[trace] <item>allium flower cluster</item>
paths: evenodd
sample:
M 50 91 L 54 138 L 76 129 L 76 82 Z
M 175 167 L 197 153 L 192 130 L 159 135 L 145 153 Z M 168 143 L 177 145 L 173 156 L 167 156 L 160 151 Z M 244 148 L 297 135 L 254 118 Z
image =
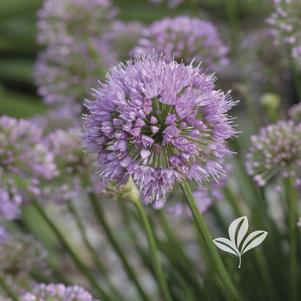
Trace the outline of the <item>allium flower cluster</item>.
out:
M 119 21 L 115 21 L 112 25 L 110 30 L 105 33 L 102 38 L 110 47 L 116 53 L 119 61 L 123 61 L 127 59 L 133 55 L 132 50 L 137 44 L 137 42 L 141 35 L 144 25 L 138 21 L 126 22 Z
M 0 271 L 6 275 L 16 278 L 29 275 L 29 273 L 35 269 L 41 270 L 45 272 L 47 265 L 47 253 L 41 244 L 32 237 L 31 236 L 17 233 L 12 234 L 10 233 L 6 233 L 5 237 L 0 240 Z M 3 232 L 3 228 L 1 228 Z
M 288 45 L 291 50 L 291 54 L 294 59 L 300 59 L 301 55 L 301 39 L 300 24 L 301 2 L 298 0 L 274 0 L 275 9 L 272 15 L 269 17 L 268 22 L 272 28 L 272 32 L 277 42 L 283 42 Z
M 254 179 L 259 186 L 265 186 L 269 180 L 276 176 L 286 177 L 294 175 L 299 182 L 301 161 L 301 124 L 296 124 L 292 121 L 279 121 L 278 123 L 270 125 L 261 129 L 258 135 L 251 137 L 252 143 L 247 158 L 246 166 L 248 172 Z
M 38 14 L 39 19 L 38 24 L 39 33 L 38 38 L 40 43 L 53 45 L 54 44 L 58 44 L 62 45 L 69 44 L 73 45 L 74 43 L 81 42 L 87 38 L 100 36 L 108 26 L 117 13 L 116 9 L 112 5 L 111 0 L 45 0 L 44 5 Z
M 39 185 L 42 180 L 49 180 L 55 176 L 57 172 L 53 157 L 43 142 L 42 130 L 36 127 L 35 123 L 25 120 L 19 120 L 5 116 L 0 117 L 0 175 L 1 179 L 0 188 L 0 217 L 6 219 L 12 219 L 17 217 L 19 206 L 27 200 L 28 195 L 38 196 L 41 192 Z
M 134 53 L 149 53 L 154 49 L 159 53 L 164 53 L 168 60 L 175 60 L 179 62 L 183 61 L 188 64 L 193 60 L 196 65 L 201 62 L 205 65 L 203 67 L 207 68 L 211 71 L 221 71 L 229 62 L 227 55 L 228 50 L 221 40 L 216 27 L 212 23 L 195 18 L 191 18 L 186 16 L 180 16 L 173 18 L 165 18 L 159 21 L 156 21 L 143 31 L 142 36 L 139 40 Z
M 215 89 L 214 77 L 201 72 L 199 67 L 187 66 L 174 61 L 168 62 L 164 57 L 157 55 L 148 55 L 137 57 L 125 65 L 121 64 L 110 71 L 105 82 L 94 93 L 94 100 L 87 102 L 88 114 L 85 118 L 84 131 L 84 146 L 91 152 L 98 154 L 98 161 L 100 168 L 100 176 L 106 181 L 115 180 L 119 183 L 126 183 L 130 175 L 141 191 L 141 196 L 145 203 L 160 202 L 165 200 L 166 193 L 172 189 L 176 183 L 186 180 L 193 180 L 200 184 L 214 176 L 216 180 L 223 173 L 223 169 L 218 162 L 229 152 L 225 141 L 235 134 L 227 112 L 234 104 L 229 95 Z
M 76 43 L 71 46 L 60 46 L 50 47 L 41 53 L 37 61 L 34 75 L 35 81 L 38 87 L 38 92 L 47 104 L 66 105 L 75 104 L 81 102 L 88 93 L 90 88 L 96 85 L 98 79 L 103 77 L 107 68 L 116 63 L 105 43 L 97 39 L 88 44 L 81 43 Z
M 98 301 L 93 298 L 91 294 L 81 287 L 79 286 L 66 286 L 62 284 L 50 284 L 48 285 L 44 284 L 40 284 L 34 288 L 32 292 L 28 292 L 23 295 L 20 300 L 23 301 L 45 301 L 43 300 L 52 301 Z
M 296 122 L 301 122 L 301 103 L 297 104 L 291 107 L 288 113 L 290 118 Z

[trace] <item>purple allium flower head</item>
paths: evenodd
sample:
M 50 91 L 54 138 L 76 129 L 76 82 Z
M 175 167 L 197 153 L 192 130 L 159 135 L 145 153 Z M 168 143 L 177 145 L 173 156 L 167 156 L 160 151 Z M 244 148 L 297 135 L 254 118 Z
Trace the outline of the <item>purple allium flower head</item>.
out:
M 45 0 L 43 8 L 39 11 L 38 16 L 39 17 L 38 26 L 39 32 L 38 39 L 40 43 L 53 45 L 54 44 L 73 44 L 93 37 L 97 37 L 103 33 L 109 26 L 111 20 L 117 15 L 117 9 L 112 7 L 111 0 Z
M 200 184 L 211 177 L 218 179 L 223 171 L 218 161 L 230 152 L 226 145 L 226 140 L 234 135 L 232 122 L 226 113 L 234 104 L 229 95 L 215 89 L 213 76 L 202 73 L 199 67 L 188 66 L 172 61 L 168 63 L 164 57 L 154 54 L 152 55 L 138 56 L 134 59 L 111 69 L 107 76 L 106 82 L 100 85 L 93 95 L 94 100 L 86 103 L 88 113 L 84 122 L 84 144 L 87 150 L 98 154 L 98 161 L 100 168 L 100 176 L 106 181 L 115 180 L 119 183 L 125 183 L 131 175 L 140 190 L 141 196 L 145 203 L 160 202 L 164 201 L 166 192 L 170 191 L 176 183 L 187 179 L 195 181 Z
M 0 217 L 7 219 L 14 219 L 17 215 L 19 206 L 26 201 L 28 194 L 37 196 L 41 193 L 39 185 L 41 180 L 49 180 L 57 174 L 56 166 L 53 160 L 53 156 L 49 151 L 43 142 L 42 130 L 33 123 L 26 120 L 19 120 L 5 116 L 0 117 L 0 175 L 1 179 L 0 188 Z
M 112 25 L 110 30 L 105 33 L 102 38 L 111 48 L 114 52 L 115 51 L 118 57 L 118 61 L 123 61 L 127 59 L 132 56 L 132 51 L 141 35 L 144 25 L 138 21 L 126 22 L 119 21 L 115 21 Z
M 40 284 L 35 287 L 32 292 L 27 292 L 21 297 L 21 301 L 45 301 L 43 300 L 52 301 L 98 301 L 93 298 L 91 294 L 81 287 L 79 286 L 66 286 L 62 284 Z
M 175 8 L 184 2 L 182 1 L 184 0 L 167 0 L 167 5 L 171 8 Z M 154 4 L 159 4 L 165 1 L 163 0 L 150 0 L 148 1 Z
M 10 233 L 6 232 L 4 238 L 0 240 L 0 271 L 6 275 L 12 277 L 17 283 L 17 279 L 21 283 L 21 278 L 26 279 L 31 271 L 38 269 L 44 272 L 47 270 L 47 253 L 42 245 L 30 235 L 26 235 L 18 233 Z
M 41 53 L 36 64 L 35 73 L 35 80 L 38 87 L 38 92 L 47 104 L 65 105 L 75 103 L 81 101 L 88 93 L 90 87 L 95 86 L 98 79 L 105 75 L 106 69 L 116 63 L 110 54 L 109 48 L 99 39 L 95 39 L 90 44 L 82 44 L 76 43 L 71 46 L 60 46 L 50 47 Z
M 274 0 L 274 11 L 267 21 L 270 25 L 272 27 L 271 31 L 275 38 L 276 42 L 284 43 L 290 48 L 291 52 L 292 58 L 295 59 L 300 63 L 301 53 L 301 39 L 300 22 L 301 4 L 300 0 Z
M 142 36 L 139 40 L 134 53 L 140 53 L 150 52 L 154 49 L 159 53 L 163 53 L 166 55 L 166 59 L 170 60 L 174 59 L 179 62 L 183 61 L 188 64 L 193 60 L 195 64 L 203 63 L 205 68 L 207 68 L 211 71 L 221 71 L 229 62 L 227 55 L 228 50 L 221 40 L 216 28 L 212 23 L 196 18 L 192 18 L 184 16 L 180 16 L 173 18 L 165 18 L 155 22 L 143 31 Z
M 276 176 L 286 177 L 290 176 L 294 176 L 298 179 L 300 177 L 301 155 L 301 124 L 296 124 L 292 121 L 280 121 L 275 124 L 268 125 L 260 130 L 259 134 L 251 137 L 252 143 L 247 158 L 246 165 L 248 173 L 252 176 L 258 185 L 262 186 L 266 185 L 269 180 Z
M 301 122 L 301 103 L 299 103 L 291 107 L 288 113 L 290 118 L 296 122 Z

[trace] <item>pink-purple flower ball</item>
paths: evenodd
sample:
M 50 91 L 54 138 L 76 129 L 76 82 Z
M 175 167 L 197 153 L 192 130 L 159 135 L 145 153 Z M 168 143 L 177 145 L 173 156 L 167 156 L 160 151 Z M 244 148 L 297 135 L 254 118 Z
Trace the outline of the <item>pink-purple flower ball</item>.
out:
M 187 180 L 192 180 L 202 185 L 203 181 L 211 178 L 218 179 L 223 172 L 222 166 L 217 162 L 229 152 L 225 141 L 234 135 L 232 120 L 227 114 L 234 104 L 229 95 L 215 88 L 214 77 L 201 72 L 200 68 L 173 61 L 167 62 L 164 57 L 154 54 L 137 57 L 133 60 L 113 68 L 107 75 L 106 82 L 102 84 L 94 91 L 93 99 L 86 103 L 88 113 L 85 117 L 83 138 L 86 149 L 97 154 L 101 178 L 105 181 L 115 180 L 119 183 L 126 183 L 130 175 L 139 187 L 142 199 L 146 204 L 165 201 L 167 191 L 172 190 L 175 184 Z
M 179 62 L 184 61 L 187 65 L 193 60 L 196 65 L 202 62 L 204 68 L 210 71 L 220 71 L 228 65 L 229 61 L 227 54 L 229 49 L 225 46 L 220 37 L 217 29 L 211 22 L 202 20 L 194 17 L 193 18 L 185 16 L 178 16 L 174 18 L 168 17 L 153 23 L 142 32 L 142 36 L 139 40 L 134 52 L 139 54 L 144 53 L 150 53 L 154 49 L 159 53 L 164 53 L 164 54 L 168 60 L 175 60 Z

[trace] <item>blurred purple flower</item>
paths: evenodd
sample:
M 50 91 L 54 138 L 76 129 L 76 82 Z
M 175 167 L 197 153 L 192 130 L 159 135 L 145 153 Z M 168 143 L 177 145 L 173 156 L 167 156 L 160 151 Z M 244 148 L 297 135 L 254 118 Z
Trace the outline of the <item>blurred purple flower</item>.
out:
M 247 155 L 246 167 L 248 172 L 254 179 L 259 186 L 265 186 L 269 180 L 277 176 L 284 177 L 295 176 L 297 179 L 296 183 L 300 181 L 301 151 L 301 124 L 296 124 L 292 121 L 279 121 L 278 123 L 269 125 L 266 127 L 261 129 L 258 135 L 255 135 L 251 137 L 252 144 Z
M 291 55 L 300 65 L 301 51 L 301 39 L 300 22 L 301 4 L 300 0 L 274 0 L 274 11 L 267 21 L 271 27 L 271 32 L 275 38 L 276 43 L 284 43 L 288 46 L 291 51 Z
M 14 219 L 17 215 L 19 206 L 26 201 L 28 195 L 35 196 L 40 195 L 40 180 L 49 180 L 57 174 L 56 166 L 53 160 L 53 156 L 46 147 L 43 140 L 42 130 L 33 123 L 27 120 L 19 120 L 5 116 L 0 117 L 0 174 L 1 178 L 0 189 L 0 217 L 7 219 Z
M 39 10 L 38 15 L 39 19 L 38 24 L 39 33 L 38 38 L 39 42 L 43 44 L 48 44 L 73 45 L 76 43 L 80 43 L 92 37 L 98 37 L 108 28 L 111 21 L 117 14 L 116 8 L 112 7 L 111 0 L 45 0 L 43 7 Z
M 100 176 L 107 182 L 115 180 L 119 183 L 125 183 L 131 175 L 140 190 L 141 196 L 145 203 L 160 202 L 164 201 L 166 192 L 171 190 L 176 183 L 187 179 L 194 180 L 201 185 L 203 181 L 212 177 L 217 180 L 224 171 L 218 162 L 229 152 L 225 141 L 233 135 L 232 120 L 228 117 L 227 112 L 235 103 L 231 100 L 230 95 L 215 89 L 214 77 L 201 72 L 198 67 L 186 66 L 173 61 L 167 63 L 165 57 L 154 55 L 138 56 L 133 60 L 115 67 L 108 73 L 106 81 L 93 94 L 94 100 L 86 103 L 88 114 L 85 118 L 84 125 L 84 145 L 90 152 L 98 154 L 98 161 L 100 168 Z
M 44 101 L 48 104 L 63 105 L 77 105 L 80 101 L 81 103 L 91 87 L 96 86 L 97 80 L 103 78 L 107 68 L 117 63 L 110 53 L 110 49 L 99 39 L 95 39 L 90 44 L 82 44 L 76 43 L 71 46 L 60 46 L 50 47 L 41 53 L 36 64 L 34 76 L 38 89 L 39 95 L 43 97 Z
M 164 53 L 164 54 L 168 60 L 175 60 L 179 62 L 183 61 L 188 64 L 193 60 L 196 65 L 201 62 L 205 65 L 202 67 L 209 69 L 209 71 L 220 71 L 228 65 L 229 61 L 227 57 L 228 49 L 221 40 L 216 27 L 212 23 L 196 18 L 192 18 L 184 16 L 180 16 L 173 18 L 165 18 L 155 22 L 143 31 L 142 36 L 138 42 L 134 52 L 139 54 L 152 52 L 154 48 L 159 53 Z
M 91 294 L 81 287 L 79 286 L 66 286 L 63 284 L 39 284 L 30 292 L 25 293 L 21 298 L 20 301 L 40 301 L 44 300 L 51 301 L 98 301 L 93 298 Z
M 288 113 L 290 118 L 296 122 L 300 123 L 301 121 L 301 103 L 299 103 L 295 105 L 290 108 Z

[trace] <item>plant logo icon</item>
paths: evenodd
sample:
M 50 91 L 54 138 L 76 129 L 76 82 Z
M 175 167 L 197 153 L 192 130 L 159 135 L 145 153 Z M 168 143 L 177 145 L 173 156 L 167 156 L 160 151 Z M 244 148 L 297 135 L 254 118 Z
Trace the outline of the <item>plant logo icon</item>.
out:
M 248 230 L 249 226 L 248 219 L 245 215 L 236 219 L 231 223 L 228 230 L 229 238 L 225 238 L 223 237 L 214 239 L 213 241 L 217 247 L 224 251 L 232 254 L 239 257 L 239 263 L 238 268 L 242 267 L 241 266 L 241 259 L 242 255 L 261 244 L 265 239 L 268 233 L 268 232 L 260 230 L 255 231 L 247 235 Z

